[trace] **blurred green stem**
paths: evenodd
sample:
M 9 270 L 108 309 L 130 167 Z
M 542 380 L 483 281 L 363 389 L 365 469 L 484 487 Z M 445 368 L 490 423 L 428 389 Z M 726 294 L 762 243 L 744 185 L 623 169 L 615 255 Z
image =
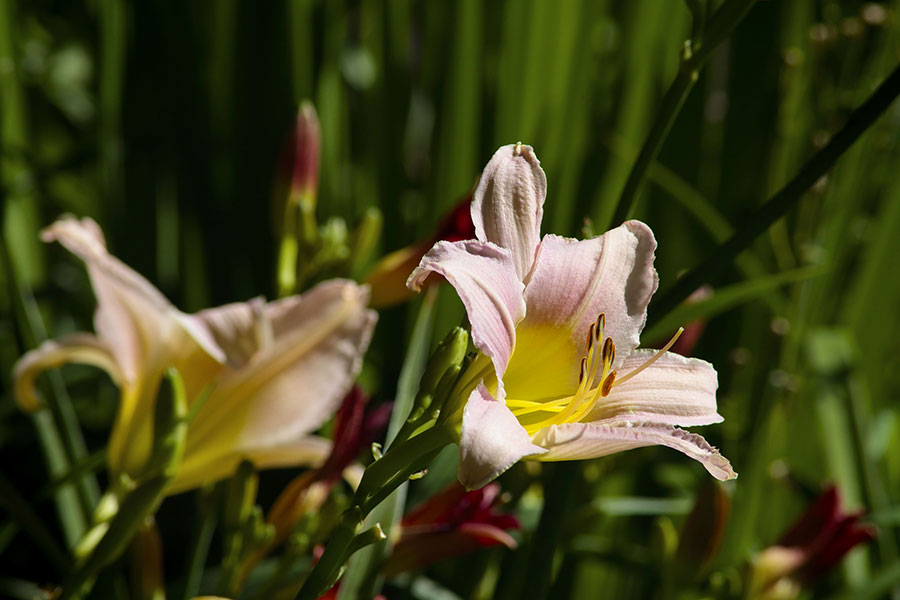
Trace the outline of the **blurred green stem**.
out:
M 581 474 L 581 464 L 573 461 L 556 463 L 545 482 L 545 499 L 537 529 L 532 537 L 531 548 L 523 593 L 527 590 L 527 596 L 536 600 L 547 598 L 552 580 L 555 553 L 562 536 L 567 516 L 571 514 L 574 493 Z
M 658 155 L 687 97 L 698 79 L 699 72 L 717 47 L 724 42 L 741 21 L 756 0 L 727 0 L 709 20 L 709 25 L 702 33 L 702 38 L 697 35 L 691 40 L 686 41 L 680 62 L 678 73 L 665 95 L 652 127 L 634 165 L 631 170 L 618 202 L 612 223 L 607 225 L 620 223 L 628 219 L 633 212 L 638 193 L 647 170 Z
M 343 566 L 356 547 L 354 540 L 366 516 L 386 497 L 413 474 L 423 469 L 438 451 L 453 441 L 450 430 L 444 427 L 434 427 L 388 450 L 383 457 L 371 464 L 366 470 L 355 495 L 353 505 L 344 512 L 337 527 L 331 535 L 321 558 L 316 564 L 300 591 L 297 600 L 313 600 L 320 597 L 336 582 Z
M 795 206 L 806 191 L 831 169 L 837 160 L 887 109 L 900 93 L 900 65 L 898 65 L 869 98 L 850 115 L 844 127 L 831 139 L 827 145 L 809 160 L 789 183 L 744 220 L 744 225 L 704 261 L 684 276 L 654 304 L 653 316 L 648 325 L 665 316 L 702 284 L 714 280 L 722 268 L 728 264 L 774 223 L 784 216 Z

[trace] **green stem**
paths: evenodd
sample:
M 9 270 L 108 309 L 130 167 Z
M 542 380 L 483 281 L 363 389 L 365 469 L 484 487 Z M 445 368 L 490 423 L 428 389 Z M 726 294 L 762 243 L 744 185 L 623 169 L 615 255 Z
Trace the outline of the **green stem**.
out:
M 552 576 L 555 552 L 562 536 L 566 516 L 570 514 L 575 489 L 581 473 L 581 464 L 576 462 L 560 462 L 553 466 L 552 472 L 546 481 L 544 502 L 539 523 L 532 540 L 525 586 L 528 597 L 538 600 L 548 597 Z
M 837 160 L 887 109 L 900 93 L 900 65 L 898 65 L 872 95 L 850 115 L 844 127 L 830 140 L 828 144 L 808 161 L 790 182 L 744 220 L 744 226 L 722 244 L 703 262 L 683 277 L 654 303 L 653 319 L 648 324 L 668 314 L 702 284 L 715 279 L 723 267 L 728 264 L 773 224 L 793 209 L 807 190 L 832 168 Z
M 633 212 L 639 190 L 647 170 L 657 157 L 686 99 L 698 78 L 699 72 L 717 47 L 724 42 L 741 21 L 756 0 L 729 0 L 710 18 L 709 25 L 702 33 L 702 38 L 695 37 L 686 43 L 678 73 L 665 95 L 656 118 L 637 159 L 630 172 L 615 210 L 612 224 L 620 223 L 628 219 Z
M 193 598 L 198 594 L 205 565 L 215 527 L 217 514 L 215 507 L 216 496 L 214 491 L 199 491 L 198 496 L 198 512 L 201 516 L 199 522 L 191 539 L 188 555 L 188 569 L 185 577 L 184 590 L 181 597 L 185 600 Z
M 332 586 L 339 576 L 341 569 L 354 550 L 352 543 L 364 519 L 378 504 L 411 475 L 422 468 L 421 464 L 453 440 L 450 430 L 443 427 L 435 427 L 398 445 L 391 447 L 382 458 L 369 465 L 365 472 L 355 495 L 353 505 L 344 512 L 339 524 L 331 535 L 323 555 L 310 573 L 299 593 L 298 600 L 313 600 L 318 598 Z

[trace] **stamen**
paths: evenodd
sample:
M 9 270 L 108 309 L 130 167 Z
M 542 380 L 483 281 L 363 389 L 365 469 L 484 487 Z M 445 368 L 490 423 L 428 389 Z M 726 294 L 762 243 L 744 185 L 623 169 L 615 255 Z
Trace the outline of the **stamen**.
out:
M 581 359 L 580 366 L 579 381 L 579 385 L 582 384 L 586 375 L 587 359 L 588 358 L 584 357 Z
M 602 383 L 601 388 L 602 392 L 602 396 L 605 397 L 609 394 L 614 383 L 616 379 L 617 374 L 615 370 L 609 373 Z
M 602 359 L 605 365 L 610 365 L 614 362 L 615 354 L 615 346 L 612 338 L 607 338 L 604 344 L 602 354 Z
M 679 329 L 666 345 L 644 363 L 635 369 L 625 375 L 615 383 L 619 385 L 624 383 L 650 366 L 671 348 L 683 332 L 684 328 L 679 326 Z
M 587 353 L 590 354 L 592 348 L 594 343 L 594 339 L 595 331 L 596 324 L 592 322 L 587 333 L 587 337 L 586 342 Z

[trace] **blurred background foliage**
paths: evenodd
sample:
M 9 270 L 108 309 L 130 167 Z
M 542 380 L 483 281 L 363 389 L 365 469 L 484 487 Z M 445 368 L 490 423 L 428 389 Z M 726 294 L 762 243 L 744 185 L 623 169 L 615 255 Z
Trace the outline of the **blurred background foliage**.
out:
M 20 415 L 9 392 L 14 359 L 45 336 L 89 328 L 94 303 L 81 264 L 38 241 L 38 231 L 64 211 L 93 217 L 102 225 L 113 253 L 150 279 L 185 312 L 276 291 L 275 270 L 283 189 L 276 174 L 301 100 L 312 99 L 323 130 L 318 219 L 353 228 L 376 208 L 384 219 L 377 253 L 354 258 L 356 277 L 379 255 L 426 237 L 471 186 L 496 147 L 518 140 L 533 145 L 549 178 L 544 230 L 572 236 L 605 230 L 692 30 L 690 2 L 580 0 L 201 2 L 0 0 L 0 118 L 3 254 L 0 302 L 0 454 L 5 512 L 0 513 L 0 596 L 25 597 L 26 582 L 55 582 L 53 557 L 79 527 L 65 507 L 96 501 L 96 483 L 71 469 L 102 470 L 102 449 L 117 400 L 113 385 L 90 370 L 69 366 L 49 382 L 63 400 L 54 415 Z M 700 466 L 667 449 L 645 449 L 573 466 L 518 466 L 501 479 L 523 523 L 520 551 L 493 550 L 452 561 L 387 585 L 389 597 L 529 598 L 529 589 L 561 597 L 651 597 L 661 588 L 690 597 L 734 591 L 750 556 L 771 544 L 826 482 L 836 482 L 851 509 L 865 509 L 880 531 L 876 541 L 855 551 L 812 591 L 819 597 L 900 597 L 900 439 L 897 398 L 900 391 L 900 274 L 900 104 L 894 104 L 805 196 L 726 270 L 709 279 L 713 294 L 681 316 L 706 323 L 693 355 L 715 363 L 720 377 L 719 405 L 726 422 L 702 432 L 732 460 L 741 477 L 728 488 L 730 515 L 709 511 L 724 537 L 709 555 L 672 574 L 681 525 L 708 477 Z M 654 228 L 662 291 L 706 257 L 825 144 L 900 60 L 900 1 L 781 0 L 756 3 L 730 38 L 709 59 L 641 188 L 636 215 Z M 362 379 L 378 401 L 392 400 L 419 302 L 383 311 Z M 191 495 L 168 499 L 159 515 L 168 579 L 178 586 L 188 571 L 184 547 L 204 509 Z M 410 485 L 410 503 L 426 497 L 454 478 L 454 451 L 443 453 L 426 477 Z M 434 344 L 464 315 L 455 295 L 443 289 L 429 324 Z M 652 306 L 645 344 L 660 343 L 678 326 Z M 293 473 L 274 472 L 262 477 L 260 503 L 270 502 Z M 557 515 L 535 535 L 544 503 Z M 114 579 L 97 588 L 121 598 Z

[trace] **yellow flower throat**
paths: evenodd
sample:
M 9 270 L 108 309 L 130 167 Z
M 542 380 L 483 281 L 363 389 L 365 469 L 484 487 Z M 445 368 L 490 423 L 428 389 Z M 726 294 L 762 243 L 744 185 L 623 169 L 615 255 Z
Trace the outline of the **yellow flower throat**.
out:
M 574 394 L 553 399 L 531 400 L 506 398 L 506 403 L 530 436 L 547 426 L 579 422 L 589 414 L 600 399 L 607 396 L 615 385 L 621 385 L 648 367 L 671 348 L 682 332 L 681 328 L 665 346 L 644 363 L 621 377 L 617 377 L 617 371 L 612 368 L 616 352 L 615 345 L 612 339 L 608 337 L 604 339 L 605 314 L 601 313 L 595 322 L 590 325 L 586 341 L 586 355 L 581 358 L 578 387 Z M 595 380 L 598 384 L 593 387 Z

